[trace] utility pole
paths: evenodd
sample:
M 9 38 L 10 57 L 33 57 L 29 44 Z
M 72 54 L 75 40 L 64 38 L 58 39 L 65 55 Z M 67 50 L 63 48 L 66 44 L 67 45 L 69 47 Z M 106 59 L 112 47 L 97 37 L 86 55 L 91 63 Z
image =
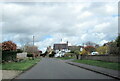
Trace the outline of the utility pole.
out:
M 61 41 L 62 43 L 62 38 Z
M 33 37 L 33 60 L 34 58 L 34 35 Z
M 33 37 L 33 47 L 34 45 L 34 35 Z

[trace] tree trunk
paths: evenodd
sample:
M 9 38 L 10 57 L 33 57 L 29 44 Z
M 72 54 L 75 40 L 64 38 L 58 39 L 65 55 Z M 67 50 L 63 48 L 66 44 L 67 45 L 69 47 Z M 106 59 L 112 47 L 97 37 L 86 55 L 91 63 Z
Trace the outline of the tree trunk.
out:
M 82 55 L 80 55 L 80 60 L 82 60 Z
M 79 55 L 76 55 L 76 58 L 79 59 Z

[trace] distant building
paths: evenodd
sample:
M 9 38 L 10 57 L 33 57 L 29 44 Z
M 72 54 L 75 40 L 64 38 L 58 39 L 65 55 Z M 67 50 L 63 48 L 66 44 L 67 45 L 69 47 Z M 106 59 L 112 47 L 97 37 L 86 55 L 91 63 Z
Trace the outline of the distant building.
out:
M 42 54 L 42 52 L 43 51 L 39 50 L 39 53 Z
M 61 57 L 62 55 L 63 57 L 66 52 L 70 52 L 68 49 L 68 40 L 65 44 L 65 42 L 57 43 L 59 44 L 54 44 L 53 49 L 54 50 L 56 54 L 55 57 L 61 56 L 59 57 Z
M 83 49 L 83 46 L 68 46 L 68 50 L 72 51 L 79 50 L 79 52 L 82 47 Z
M 96 43 L 95 48 L 98 48 L 100 46 L 97 44 Z
M 104 43 L 103 46 L 108 46 L 113 42 L 107 42 L 109 43 Z
M 60 50 L 58 51 L 63 50 L 69 49 L 68 48 L 68 44 L 66 43 L 64 44 L 54 44 L 54 50 Z
M 77 46 L 73 45 L 75 46 L 70 45 L 69 47 L 68 40 L 66 43 L 64 42 L 59 43 L 55 44 L 54 43 L 53 49 L 56 53 L 55 57 L 61 56 L 59 57 L 64 56 L 65 53 L 68 52 L 77 50 L 81 51 L 82 49 L 83 48 L 85 47 L 81 46 Z
M 52 54 L 53 48 L 52 50 L 51 46 L 47 47 L 47 51 L 46 49 L 47 53 L 48 54 Z

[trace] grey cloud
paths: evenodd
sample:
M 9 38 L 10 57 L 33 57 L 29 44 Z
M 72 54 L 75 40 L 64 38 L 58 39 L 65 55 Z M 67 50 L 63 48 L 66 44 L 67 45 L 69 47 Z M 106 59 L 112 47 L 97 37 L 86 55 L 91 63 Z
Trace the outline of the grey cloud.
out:
M 14 41 L 20 41 L 24 42 L 24 43 L 28 41 L 32 41 L 32 36 L 35 35 L 35 40 L 36 44 L 40 45 L 41 43 L 43 46 L 43 48 L 54 43 L 54 42 L 58 42 L 61 38 L 64 38 L 65 41 L 70 40 L 71 43 L 76 44 L 82 43 L 86 41 L 100 42 L 101 41 L 104 39 L 107 40 L 112 40 L 116 36 L 117 28 L 117 19 L 111 16 L 113 14 L 117 14 L 117 11 L 114 10 L 114 12 L 108 13 L 106 10 L 105 6 L 108 5 L 114 8 L 116 8 L 117 7 L 108 3 L 91 3 L 87 6 L 84 6 L 88 4 L 84 4 L 84 5 L 81 3 L 6 3 L 4 5 L 3 18 L 3 22 L 4 22 L 3 26 L 3 30 L 4 38 L 9 38 L 12 34 Z M 100 25 L 101 27 L 100 29 L 96 28 L 96 26 L 104 23 L 110 23 L 110 25 L 108 26 L 102 27 L 102 25 Z M 84 15 L 84 12 L 89 12 L 93 15 L 87 16 L 85 18 L 85 16 L 79 18 L 77 18 L 83 14 Z M 82 7 L 80 10 L 76 7 L 75 8 L 75 4 Z M 49 35 L 53 36 L 50 38 L 42 39 L 46 36 L 48 36 Z M 77 13 L 75 10 L 75 9 L 78 9 Z M 95 34 L 96 32 L 97 34 L 97 35 Z M 98 36 L 102 35 L 101 36 L 101 37 Z

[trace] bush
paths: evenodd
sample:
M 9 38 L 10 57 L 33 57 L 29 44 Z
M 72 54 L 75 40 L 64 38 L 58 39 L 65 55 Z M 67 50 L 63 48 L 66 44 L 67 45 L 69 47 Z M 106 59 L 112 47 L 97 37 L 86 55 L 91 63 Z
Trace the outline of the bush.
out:
M 80 54 L 83 55 L 88 55 L 88 52 L 84 49 L 83 49 Z
M 34 59 L 34 55 L 30 53 L 26 55 L 28 56 L 26 57 L 29 57 L 29 60 L 31 56 L 33 61 Z
M 48 56 L 50 57 L 54 57 L 55 54 L 57 54 L 53 51 L 51 52 L 53 53 Z
M 79 56 L 80 52 L 79 50 L 75 50 L 74 52 L 77 56 L 78 54 Z
M 70 53 L 74 53 L 73 49 L 71 52 L 70 50 Z
M 2 61 L 5 62 L 12 61 L 16 61 L 16 59 L 17 51 L 2 51 Z
M 91 52 L 89 53 L 96 51 L 95 47 L 91 46 L 87 46 L 84 48 L 87 52 Z
M 100 53 L 98 54 L 107 54 L 109 49 L 108 50 L 108 46 L 101 46 L 96 49 L 97 51 L 98 52 Z
M 75 50 L 74 52 L 76 56 L 76 59 L 79 59 L 80 51 L 79 50 Z
M 74 53 L 71 53 L 69 52 L 64 55 L 66 57 L 73 57 L 74 55 Z
M 116 40 L 117 44 L 117 47 L 120 47 L 120 32 L 119 35 Z
M 119 47 L 117 47 L 117 42 L 111 42 L 109 45 L 109 51 L 108 52 L 109 54 L 120 55 Z
M 16 50 L 17 46 L 16 44 L 11 41 L 6 41 L 2 43 L 2 50 L 7 51 L 9 51 Z
M 33 54 L 27 54 L 27 57 L 33 57 Z
M 22 53 L 23 51 L 24 50 L 18 49 L 17 48 L 17 53 Z

